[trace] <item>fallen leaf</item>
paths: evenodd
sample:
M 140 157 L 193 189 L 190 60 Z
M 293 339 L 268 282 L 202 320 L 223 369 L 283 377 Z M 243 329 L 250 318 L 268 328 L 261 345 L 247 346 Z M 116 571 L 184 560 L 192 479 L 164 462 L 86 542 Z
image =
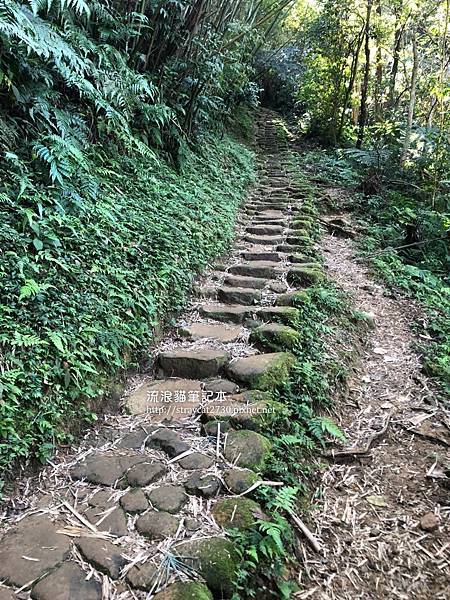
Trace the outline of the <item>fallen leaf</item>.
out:
M 387 500 L 384 496 L 380 496 L 375 495 L 371 496 L 367 496 L 366 499 L 371 505 L 379 507 L 384 507 L 388 506 Z

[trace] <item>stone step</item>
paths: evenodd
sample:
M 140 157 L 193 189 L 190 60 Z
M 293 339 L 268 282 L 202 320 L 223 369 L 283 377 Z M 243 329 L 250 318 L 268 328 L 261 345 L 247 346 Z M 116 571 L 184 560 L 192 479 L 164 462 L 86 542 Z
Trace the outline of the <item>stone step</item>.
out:
M 202 305 L 200 308 L 200 313 L 205 317 L 223 322 L 229 322 L 239 324 L 243 323 L 246 318 L 250 318 L 254 313 L 254 307 L 239 305 L 210 304 L 212 305 Z
M 291 327 L 275 323 L 268 323 L 253 329 L 250 335 L 250 342 L 254 344 L 257 348 L 264 350 L 278 351 L 291 350 L 295 348 L 300 342 L 301 336 L 299 332 Z
M 246 231 L 251 234 L 264 236 L 268 235 L 272 235 L 281 234 L 283 231 L 283 226 L 277 225 L 268 225 L 254 225 L 246 227 Z
M 296 361 L 295 357 L 291 354 L 286 352 L 278 352 L 274 353 L 260 354 L 234 360 L 228 366 L 227 371 L 230 377 L 239 383 L 244 385 L 252 389 L 256 389 L 264 391 L 274 389 L 288 380 L 289 374 Z
M 284 218 L 284 214 L 282 210 L 264 209 L 266 210 L 259 211 L 257 215 L 255 217 L 255 221 L 258 221 L 262 219 L 282 219 Z
M 300 318 L 300 313 L 298 309 L 290 307 L 284 306 L 278 306 L 274 307 L 261 307 L 258 312 L 258 316 L 260 320 L 272 321 L 284 323 L 291 323 L 295 321 Z
M 242 264 L 234 265 L 229 269 L 230 273 L 238 275 L 261 278 L 274 279 L 278 277 L 281 273 L 278 263 L 269 261 L 255 261 L 249 264 Z
M 279 262 L 281 259 L 279 254 L 274 252 L 253 252 L 245 251 L 241 253 L 242 258 L 247 261 L 260 261 Z
M 324 279 L 324 274 L 316 265 L 315 267 L 305 266 L 301 266 L 295 267 L 290 269 L 287 274 L 287 281 L 292 285 L 298 285 L 302 286 L 309 285 L 313 285 L 320 282 Z
M 160 353 L 158 362 L 165 375 L 169 377 L 176 377 L 196 380 L 201 379 L 218 376 L 222 371 L 228 362 L 230 357 L 227 352 L 220 351 L 212 349 L 192 350 L 180 348 Z
M 267 282 L 266 279 L 261 278 L 257 277 L 249 277 L 237 275 L 227 275 L 224 280 L 224 284 L 228 285 L 232 287 L 249 288 L 260 289 L 264 288 Z
M 241 327 L 203 323 L 195 323 L 187 327 L 180 329 L 180 334 L 194 341 L 202 339 L 214 339 L 224 343 L 230 343 L 235 341 L 240 335 L 242 331 Z
M 257 289 L 237 287 L 222 287 L 218 289 L 218 299 L 226 304 L 238 304 L 249 305 L 258 303 L 261 299 L 261 291 Z
M 202 385 L 200 381 L 188 378 L 174 378 L 170 379 L 164 379 L 147 382 L 138 388 L 126 397 L 124 405 L 130 414 L 148 414 L 152 416 L 152 420 L 156 422 L 170 417 L 175 421 L 186 417 L 186 415 L 174 412 L 173 408 L 181 397 L 185 403 L 184 406 L 189 408 L 193 414 L 196 411 L 200 404 Z

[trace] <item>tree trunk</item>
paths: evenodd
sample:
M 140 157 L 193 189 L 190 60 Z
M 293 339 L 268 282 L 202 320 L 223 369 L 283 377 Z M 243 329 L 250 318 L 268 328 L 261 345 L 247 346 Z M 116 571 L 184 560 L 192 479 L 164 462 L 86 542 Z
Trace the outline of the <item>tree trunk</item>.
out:
M 388 101 L 388 106 L 391 110 L 395 105 L 395 92 L 396 80 L 398 71 L 400 55 L 400 51 L 402 43 L 404 29 L 404 25 L 396 29 L 394 41 L 393 55 L 393 59 L 391 71 L 389 88 Z
M 377 0 L 377 28 L 376 43 L 377 47 L 376 60 L 376 75 L 375 84 L 374 105 L 375 121 L 378 122 L 382 119 L 382 93 L 383 71 L 381 36 L 380 28 L 382 19 L 382 11 L 381 0 Z
M 367 121 L 367 101 L 370 70 L 370 23 L 373 0 L 367 0 L 367 8 L 365 28 L 365 62 L 364 77 L 361 92 L 361 97 L 359 118 L 358 127 L 359 125 L 358 137 L 356 145 L 357 148 L 361 148 L 363 142 L 365 129 Z
M 411 138 L 411 134 L 413 122 L 416 100 L 416 92 L 418 75 L 419 65 L 419 56 L 417 44 L 417 34 L 414 28 L 412 36 L 413 60 L 413 64 L 411 77 L 410 92 L 406 129 L 400 161 L 401 165 L 403 165 L 407 157 L 409 151 Z

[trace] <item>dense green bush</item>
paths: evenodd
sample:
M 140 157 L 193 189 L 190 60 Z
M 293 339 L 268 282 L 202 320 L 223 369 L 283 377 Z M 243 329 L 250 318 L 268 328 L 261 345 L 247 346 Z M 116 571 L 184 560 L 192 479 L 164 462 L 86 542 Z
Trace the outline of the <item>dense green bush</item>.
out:
M 54 188 L 30 188 L 17 199 L 14 193 L 15 180 L 11 174 L 0 190 L 0 334 L 0 466 L 3 470 L 16 458 L 34 451 L 43 459 L 65 434 L 64 424 L 75 415 L 85 414 L 82 401 L 101 395 L 108 377 L 127 366 L 131 357 L 144 350 L 150 340 L 155 323 L 170 311 L 181 307 L 194 274 L 225 248 L 232 237 L 234 216 L 252 172 L 252 156 L 247 150 L 226 138 L 203 140 L 201 152 L 188 151 L 181 174 L 164 163 L 151 162 L 141 157 L 114 157 L 114 147 L 91 158 L 92 172 L 100 187 L 96 200 L 86 197 L 81 206 L 71 210 L 55 201 Z

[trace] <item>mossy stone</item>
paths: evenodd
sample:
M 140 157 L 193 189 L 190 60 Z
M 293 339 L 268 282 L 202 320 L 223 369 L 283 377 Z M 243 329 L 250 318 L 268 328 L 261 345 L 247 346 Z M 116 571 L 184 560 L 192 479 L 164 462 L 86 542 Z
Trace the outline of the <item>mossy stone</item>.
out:
M 268 439 L 259 433 L 249 430 L 240 430 L 238 431 L 233 431 L 228 434 L 224 455 L 227 460 L 239 466 L 259 471 L 262 471 L 270 456 L 272 445 Z
M 271 323 L 260 326 L 252 331 L 249 340 L 261 349 L 278 350 L 291 350 L 297 346 L 301 340 L 301 336 L 299 332 L 291 327 L 284 325 L 274 323 Z
M 203 583 L 197 582 L 175 582 L 153 596 L 154 600 L 213 600 L 213 597 L 209 589 Z
M 320 270 L 316 268 L 298 266 L 289 270 L 287 276 L 287 281 L 292 285 L 311 285 L 319 283 L 324 280 L 324 273 Z
M 246 429 L 254 431 L 263 431 L 268 428 L 275 419 L 275 416 L 287 411 L 286 407 L 281 403 L 273 401 L 263 401 L 257 403 L 247 404 L 237 409 L 230 417 L 230 422 L 233 427 L 237 429 Z
M 289 352 L 279 352 L 275 353 L 269 353 L 251 356 L 238 359 L 230 364 L 229 371 L 231 377 L 237 381 L 246 385 L 250 388 L 266 391 L 267 390 L 273 390 L 288 381 L 290 372 L 296 361 L 295 357 Z
M 225 529 L 237 529 L 242 531 L 250 529 L 254 526 L 256 520 L 261 519 L 266 520 L 267 516 L 263 512 L 259 504 L 249 498 L 241 497 L 235 497 L 233 498 L 222 498 L 215 504 L 212 510 L 213 515 L 217 523 Z
M 234 582 L 239 562 L 239 555 L 235 546 L 232 542 L 223 538 L 215 537 L 210 538 L 202 538 L 179 544 L 174 548 L 174 552 L 184 564 L 187 564 L 199 572 L 204 579 L 208 587 L 216 598 L 231 598 L 235 587 Z
M 309 296 L 307 291 L 296 291 L 283 294 L 279 295 L 276 300 L 276 306 L 298 306 L 309 301 Z
M 242 469 L 234 468 L 225 472 L 224 477 L 224 481 L 228 489 L 235 494 L 241 494 L 245 492 L 255 483 L 260 479 L 256 473 L 250 469 Z
M 310 237 L 308 236 L 293 235 L 289 235 L 286 239 L 286 243 L 288 244 L 295 245 L 299 247 L 308 247 L 312 245 L 312 241 Z

